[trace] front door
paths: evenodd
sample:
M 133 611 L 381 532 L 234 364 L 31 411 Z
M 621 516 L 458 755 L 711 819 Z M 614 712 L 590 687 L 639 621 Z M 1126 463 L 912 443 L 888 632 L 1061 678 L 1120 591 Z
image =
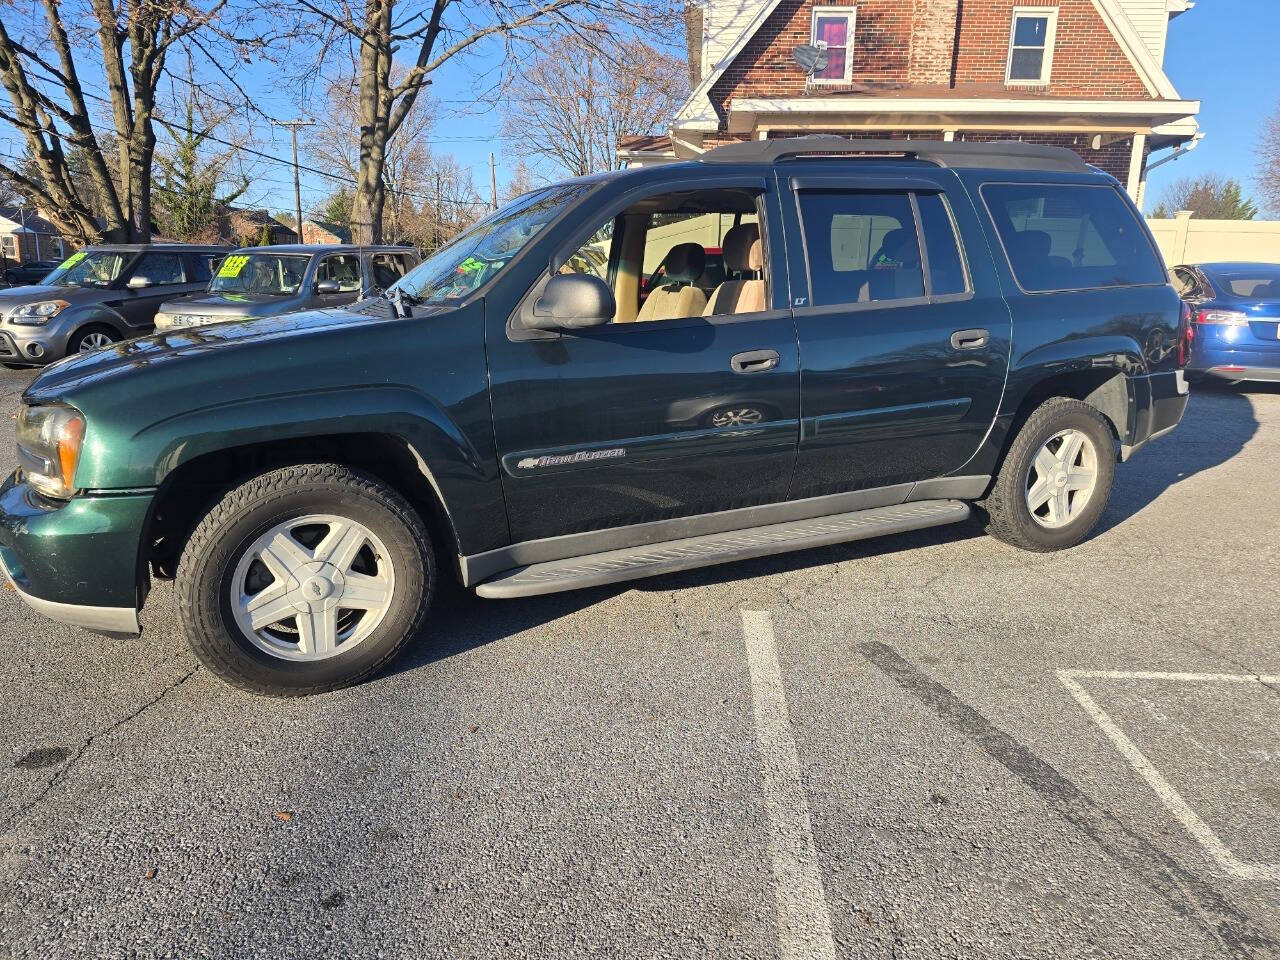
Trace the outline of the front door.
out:
M 852 170 L 843 178 L 792 176 L 788 222 L 802 233 L 805 244 L 793 244 L 793 266 L 808 279 L 808 302 L 795 310 L 802 361 L 802 434 L 793 497 L 904 484 L 960 472 L 980 446 L 997 414 L 1008 366 L 1011 322 L 970 204 L 947 174 L 877 179 Z M 960 236 L 979 238 L 978 243 L 960 244 Z
M 154 324 L 155 315 L 162 303 L 187 292 L 186 266 L 182 255 L 176 252 L 146 251 L 139 256 L 130 270 L 122 277 L 125 287 L 117 307 L 127 324 L 139 332 L 148 331 Z M 130 279 L 135 282 L 146 281 L 146 286 L 128 287 Z
M 547 334 L 522 328 L 519 314 L 549 278 L 545 272 L 513 314 L 492 309 L 487 321 L 494 425 L 512 539 L 518 542 L 726 510 L 786 499 L 798 440 L 799 354 L 786 294 L 783 254 L 770 258 L 769 237 L 778 236 L 776 196 L 756 189 L 696 189 L 628 200 L 622 210 L 605 210 L 595 233 L 572 247 L 560 271 L 592 272 L 612 286 L 618 306 L 613 322 L 596 328 Z M 721 288 L 721 259 L 731 285 Z

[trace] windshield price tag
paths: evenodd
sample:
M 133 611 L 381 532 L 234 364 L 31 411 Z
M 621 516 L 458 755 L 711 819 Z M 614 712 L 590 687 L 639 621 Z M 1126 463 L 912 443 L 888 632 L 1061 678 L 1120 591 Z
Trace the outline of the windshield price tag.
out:
M 237 278 L 250 258 L 246 255 L 227 256 L 220 267 L 217 276 L 220 278 Z
M 84 251 L 76 251 L 61 264 L 59 269 L 68 269 L 78 263 L 85 258 L 86 255 Z

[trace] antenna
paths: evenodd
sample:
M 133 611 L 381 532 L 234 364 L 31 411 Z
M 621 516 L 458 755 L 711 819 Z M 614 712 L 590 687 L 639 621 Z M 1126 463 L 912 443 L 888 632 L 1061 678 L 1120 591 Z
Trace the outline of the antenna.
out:
M 792 54 L 793 60 L 797 63 L 807 76 L 811 77 L 814 73 L 825 68 L 828 63 L 828 52 L 825 44 L 821 46 L 804 44 L 793 48 Z

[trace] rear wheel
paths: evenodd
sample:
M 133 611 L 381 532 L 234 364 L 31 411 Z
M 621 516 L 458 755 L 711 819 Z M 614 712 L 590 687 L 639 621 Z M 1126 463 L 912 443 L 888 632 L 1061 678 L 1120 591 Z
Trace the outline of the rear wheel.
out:
M 435 580 L 435 564 L 427 533 L 417 513 L 393 490 L 371 476 L 335 464 L 308 464 L 268 472 L 230 491 L 198 526 L 184 551 L 176 577 L 187 640 L 201 661 L 226 681 L 247 690 L 281 696 L 305 695 L 359 683 L 383 668 L 418 632 L 430 602 Z
M 1115 473 L 1115 443 L 1110 427 L 1095 408 L 1080 401 L 1062 397 L 1046 400 L 1025 422 L 1012 443 L 984 506 L 989 519 L 987 531 L 1001 541 L 1027 550 L 1045 552 L 1071 547 L 1084 540 L 1096 525 L 1107 505 Z

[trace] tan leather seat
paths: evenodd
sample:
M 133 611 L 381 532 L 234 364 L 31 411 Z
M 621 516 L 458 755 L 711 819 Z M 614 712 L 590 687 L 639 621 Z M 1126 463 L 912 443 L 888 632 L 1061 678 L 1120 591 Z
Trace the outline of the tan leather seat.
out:
M 665 260 L 663 282 L 648 295 L 636 318 L 636 322 L 644 322 L 702 316 L 707 302 L 705 292 L 692 284 L 703 271 L 706 256 L 704 248 L 696 243 L 684 243 L 672 247 Z
M 759 278 L 763 265 L 762 248 L 758 223 L 742 223 L 729 230 L 723 238 L 722 246 L 725 269 L 741 274 L 754 273 L 757 278 L 746 278 L 741 276 L 737 279 L 724 281 L 714 290 L 703 315 L 708 316 L 760 312 L 766 310 L 765 281 Z

